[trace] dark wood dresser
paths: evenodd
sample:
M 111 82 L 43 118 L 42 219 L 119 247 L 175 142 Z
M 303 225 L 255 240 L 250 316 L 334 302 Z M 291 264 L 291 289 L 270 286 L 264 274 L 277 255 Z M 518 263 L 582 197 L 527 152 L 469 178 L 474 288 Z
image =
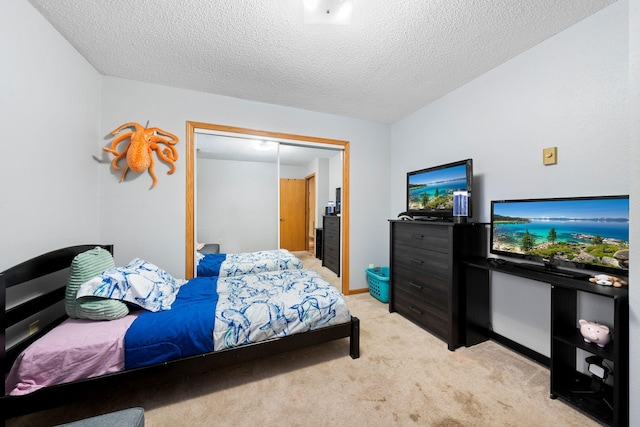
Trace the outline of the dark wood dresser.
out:
M 323 216 L 322 249 L 323 247 L 322 258 L 322 266 L 326 267 L 340 276 L 340 216 Z
M 322 228 L 316 228 L 315 231 L 315 254 L 316 258 L 321 260 L 322 258 L 323 242 L 322 235 L 323 237 L 323 232 Z
M 486 224 L 472 223 L 455 224 L 450 222 L 414 221 L 391 220 L 390 225 L 390 291 L 389 312 L 397 312 L 446 342 L 449 350 L 453 350 L 465 343 L 465 286 L 463 261 L 487 256 Z

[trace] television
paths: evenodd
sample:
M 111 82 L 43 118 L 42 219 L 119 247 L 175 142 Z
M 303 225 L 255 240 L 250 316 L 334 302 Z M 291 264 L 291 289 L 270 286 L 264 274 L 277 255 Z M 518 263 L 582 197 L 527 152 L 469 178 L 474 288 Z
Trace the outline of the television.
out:
M 491 201 L 490 252 L 491 254 L 534 262 L 530 267 L 524 263 L 517 266 L 528 268 L 539 266 L 550 272 L 586 270 L 627 277 L 629 268 L 629 197 L 625 195 L 613 196 L 506 200 Z M 573 274 L 573 278 L 590 276 L 585 271 L 583 275 Z
M 430 219 L 453 220 L 454 216 L 454 192 L 466 192 L 466 197 L 460 199 L 456 198 L 456 202 L 461 199 L 464 204 L 460 209 L 461 216 L 472 218 L 472 202 L 471 196 L 472 192 L 473 172 L 472 158 L 436 166 L 407 173 L 406 198 L 406 215 L 420 219 Z

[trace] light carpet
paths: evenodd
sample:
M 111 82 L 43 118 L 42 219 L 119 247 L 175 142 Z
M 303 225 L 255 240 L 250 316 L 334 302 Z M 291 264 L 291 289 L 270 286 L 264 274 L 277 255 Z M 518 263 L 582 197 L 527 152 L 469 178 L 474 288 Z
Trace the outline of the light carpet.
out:
M 561 401 L 549 399 L 549 369 L 491 341 L 450 352 L 442 341 L 395 313 L 389 313 L 387 305 L 364 293 L 346 296 L 350 311 L 361 320 L 361 357 L 355 361 L 348 356 L 349 342 L 345 339 L 194 376 L 165 382 L 157 387 L 134 390 L 106 391 L 98 397 L 8 421 L 6 426 L 47 426 L 134 406 L 145 408 L 146 426 L 489 426 L 595 426 L 599 424 Z

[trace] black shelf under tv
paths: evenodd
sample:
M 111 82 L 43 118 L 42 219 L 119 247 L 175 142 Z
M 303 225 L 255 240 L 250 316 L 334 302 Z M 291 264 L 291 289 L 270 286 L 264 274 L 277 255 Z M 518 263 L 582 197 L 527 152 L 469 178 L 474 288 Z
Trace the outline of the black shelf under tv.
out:
M 585 343 L 577 328 L 576 328 L 573 334 L 567 335 L 562 335 L 554 336 L 554 339 L 564 343 L 575 347 L 591 353 L 595 355 L 612 361 L 615 355 L 612 346 L 607 346 L 603 348 L 596 345 L 592 343 Z
M 549 359 L 550 375 L 550 398 L 559 398 L 597 420 L 607 425 L 624 427 L 628 425 L 629 419 L 628 405 L 629 391 L 629 326 L 628 287 L 618 288 L 593 284 L 587 280 L 555 275 L 550 272 L 532 270 L 518 267 L 518 263 L 503 260 L 497 263 L 494 259 L 475 259 L 464 262 L 467 266 L 467 334 L 484 335 L 486 339 L 495 338 L 496 334 L 489 329 L 490 321 L 490 273 L 494 271 L 546 283 L 551 286 L 551 355 Z M 613 302 L 613 340 L 604 347 L 585 342 L 577 329 L 578 313 L 578 295 L 583 292 L 598 296 Z M 603 395 L 591 393 L 591 377 L 577 369 L 577 349 L 604 359 L 609 367 L 613 367 L 613 385 L 605 384 Z M 482 301 L 481 305 L 476 301 Z
M 587 375 L 576 372 L 567 384 L 556 387 L 553 398 L 558 397 L 592 417 L 608 425 L 617 425 L 614 420 L 615 416 L 614 411 L 602 398 L 591 393 L 590 386 L 591 378 Z M 614 395 L 614 388 L 605 384 L 604 398 L 613 403 Z

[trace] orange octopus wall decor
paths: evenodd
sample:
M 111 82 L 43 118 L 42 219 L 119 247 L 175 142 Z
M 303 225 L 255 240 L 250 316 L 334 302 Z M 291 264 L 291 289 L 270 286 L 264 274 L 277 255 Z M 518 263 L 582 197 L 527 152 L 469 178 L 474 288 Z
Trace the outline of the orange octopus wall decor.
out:
M 119 170 L 118 161 L 126 157 L 126 164 L 123 169 L 120 180 L 122 183 L 129 168 L 136 173 L 141 173 L 148 169 L 153 181 L 151 188 L 156 185 L 157 179 L 154 170 L 153 150 L 159 158 L 171 165 L 171 169 L 166 174 L 173 174 L 176 169 L 175 163 L 178 159 L 178 153 L 175 146 L 179 141 L 175 135 L 155 127 L 150 128 L 146 128 L 139 124 L 134 122 L 130 122 L 122 125 L 110 133 L 115 136 L 125 128 L 130 128 L 135 130 L 121 134 L 114 139 L 109 147 L 104 147 L 103 150 L 116 155 L 111 164 L 114 170 Z M 129 140 L 128 144 L 122 152 L 118 152 L 116 148 L 122 141 Z

